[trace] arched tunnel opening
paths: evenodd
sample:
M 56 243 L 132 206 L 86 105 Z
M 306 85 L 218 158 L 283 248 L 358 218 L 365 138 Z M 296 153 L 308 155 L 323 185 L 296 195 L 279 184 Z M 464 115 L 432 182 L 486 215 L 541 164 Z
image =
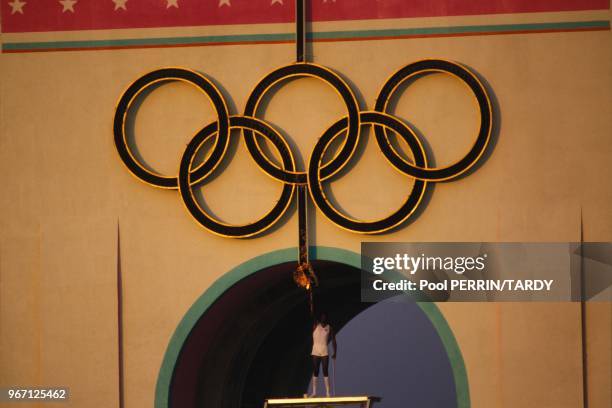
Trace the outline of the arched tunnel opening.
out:
M 312 322 L 306 292 L 295 285 L 292 278 L 295 262 L 287 262 L 268 267 L 245 277 L 219 295 L 193 327 L 183 344 L 173 371 L 168 398 L 168 406 L 172 408 L 262 408 L 265 398 L 280 397 L 300 397 L 307 391 L 312 372 L 310 353 L 312 345 Z M 360 301 L 360 270 L 352 266 L 332 261 L 313 261 L 313 266 L 319 278 L 320 284 L 313 293 L 316 310 L 326 311 L 331 325 L 341 336 L 343 327 L 373 304 Z M 445 354 L 434 371 L 443 371 L 443 376 L 424 377 L 433 387 L 449 389 L 447 401 L 455 400 L 454 384 L 448 374 L 451 370 L 446 365 L 448 360 Z M 417 368 L 409 373 L 397 372 L 392 374 L 401 381 L 410 380 L 422 369 Z M 359 344 L 353 344 L 353 354 L 360 354 Z M 441 403 L 438 395 L 437 406 L 455 406 Z M 437 349 L 428 354 L 439 354 L 439 344 Z M 380 349 L 380 345 L 363 345 Z M 343 352 L 341 343 L 339 354 Z M 423 351 L 413 350 L 417 354 Z

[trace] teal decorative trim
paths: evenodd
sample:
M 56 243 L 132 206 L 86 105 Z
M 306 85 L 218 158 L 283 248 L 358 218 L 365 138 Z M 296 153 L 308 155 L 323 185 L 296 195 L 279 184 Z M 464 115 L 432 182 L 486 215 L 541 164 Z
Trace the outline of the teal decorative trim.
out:
M 146 38 L 128 39 L 88 40 L 59 41 L 45 42 L 9 42 L 3 44 L 3 51 L 29 50 L 32 51 L 49 49 L 54 50 L 87 49 L 132 48 L 138 48 L 172 46 L 204 45 L 209 44 L 261 43 L 286 42 L 294 41 L 294 34 L 286 33 L 275 33 L 273 34 L 220 35 L 210 36 L 180 37 Z
M 610 20 L 595 20 L 593 21 L 580 21 L 514 24 L 479 25 L 390 29 L 330 31 L 311 33 L 307 35 L 307 41 L 340 41 L 386 39 L 429 37 L 509 34 L 610 30 Z M 268 34 L 253 34 L 150 38 L 99 40 L 54 41 L 34 42 L 7 42 L 1 45 L 4 53 L 24 52 L 57 51 L 94 50 L 133 48 L 151 48 L 193 46 L 272 43 L 286 43 L 294 41 L 294 33 L 272 33 Z
M 482 25 L 456 26 L 434 27 L 389 29 L 369 30 L 342 31 L 316 32 L 311 34 L 310 39 L 316 40 L 345 39 L 356 39 L 365 37 L 374 38 L 392 38 L 430 36 L 468 35 L 477 34 L 492 34 L 496 33 L 566 31 L 601 28 L 599 29 L 610 29 L 610 22 L 606 20 L 596 21 L 560 22 L 542 23 L 512 24 Z
M 168 408 L 168 400 L 173 371 L 181 349 L 189 334 L 199 319 L 213 303 L 235 284 L 244 278 L 268 267 L 282 263 L 297 261 L 298 248 L 286 248 L 258 256 L 239 265 L 222 276 L 209 287 L 192 305 L 178 325 L 170 340 L 160 368 L 156 386 L 154 408 Z M 435 303 L 417 303 L 430 320 L 440 337 L 451 363 L 455 384 L 458 408 L 470 408 L 470 399 L 468 379 L 462 355 L 453 333 L 447 322 Z M 354 252 L 339 248 L 316 246 L 309 249 L 311 259 L 339 262 L 360 269 L 361 265 L 361 256 Z

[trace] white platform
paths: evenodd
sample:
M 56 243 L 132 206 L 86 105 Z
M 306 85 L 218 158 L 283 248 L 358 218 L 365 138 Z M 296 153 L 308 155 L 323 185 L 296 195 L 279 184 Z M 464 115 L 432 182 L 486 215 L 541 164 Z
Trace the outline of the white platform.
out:
M 370 407 L 372 402 L 379 400 L 379 398 L 371 396 L 346 396 L 342 397 L 324 397 L 302 398 L 282 398 L 268 399 L 265 401 L 264 408 L 275 406 L 276 407 L 308 407 L 312 406 L 323 407 L 339 406 L 341 405 L 348 406 L 352 405 L 366 408 Z

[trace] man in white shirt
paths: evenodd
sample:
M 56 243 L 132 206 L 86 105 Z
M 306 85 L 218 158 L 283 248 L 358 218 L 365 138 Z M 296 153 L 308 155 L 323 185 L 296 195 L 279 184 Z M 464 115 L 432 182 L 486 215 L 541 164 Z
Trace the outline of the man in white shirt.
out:
M 317 380 L 320 365 L 323 365 L 323 372 L 326 391 L 326 396 L 330 397 L 330 390 L 328 370 L 329 364 L 329 358 L 328 343 L 331 341 L 333 345 L 333 350 L 332 359 L 336 360 L 337 345 L 334 331 L 328 323 L 326 313 L 320 313 L 318 318 L 313 325 L 313 346 L 311 356 L 312 354 L 313 368 L 313 375 L 311 383 L 312 389 L 310 396 L 316 396 Z

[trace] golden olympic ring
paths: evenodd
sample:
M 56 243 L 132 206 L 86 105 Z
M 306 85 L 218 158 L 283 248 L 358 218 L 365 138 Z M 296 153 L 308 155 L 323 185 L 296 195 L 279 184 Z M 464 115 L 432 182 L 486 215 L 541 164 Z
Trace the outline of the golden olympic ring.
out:
M 144 75 L 131 84 L 120 98 L 114 116 L 114 140 L 119 156 L 130 172 L 143 182 L 160 188 L 177 189 L 188 211 L 201 226 L 216 234 L 229 237 L 249 237 L 265 231 L 277 222 L 288 208 L 297 184 L 307 184 L 312 198 L 319 210 L 336 225 L 354 232 L 370 234 L 389 230 L 398 226 L 413 214 L 421 201 L 428 182 L 454 179 L 467 171 L 481 158 L 489 142 L 492 126 L 491 102 L 485 87 L 469 69 L 457 63 L 438 59 L 427 59 L 404 66 L 387 80 L 378 95 L 374 111 L 360 111 L 354 93 L 344 80 L 330 69 L 310 63 L 295 63 L 276 69 L 261 80 L 249 95 L 243 115 L 230 116 L 225 100 L 216 86 L 202 74 L 182 68 L 163 68 Z M 428 167 L 426 154 L 416 133 L 406 124 L 386 112 L 390 99 L 401 84 L 408 80 L 430 72 L 438 72 L 451 75 L 462 81 L 474 94 L 480 112 L 480 128 L 473 146 L 465 156 L 449 166 L 438 168 Z M 167 176 L 155 173 L 138 160 L 129 147 L 126 134 L 126 119 L 133 102 L 148 87 L 163 81 L 181 81 L 191 84 L 203 92 L 211 102 L 217 114 L 217 119 L 200 130 L 189 143 L 183 154 L 177 176 Z M 322 188 L 322 181 L 331 177 L 343 168 L 352 156 L 359 141 L 360 127 L 364 124 L 374 126 L 376 140 L 385 158 L 400 172 L 415 179 L 412 191 L 399 209 L 385 218 L 374 221 L 359 221 L 344 215 L 329 202 Z M 243 225 L 226 224 L 214 218 L 199 205 L 192 192 L 193 185 L 206 180 L 222 160 L 228 147 L 231 128 L 241 129 L 248 151 L 258 166 L 273 178 L 283 183 L 280 199 L 268 213 L 254 222 Z M 293 155 L 287 142 L 271 125 L 256 117 L 258 106 L 267 91 L 293 77 L 312 77 L 321 80 L 336 90 L 346 107 L 347 115 L 329 127 L 319 139 L 314 147 L 305 172 L 296 171 Z M 414 162 L 407 162 L 395 149 L 389 141 L 389 131 L 400 136 L 411 150 Z M 262 151 L 255 134 L 259 135 L 271 142 L 281 158 L 282 166 L 275 165 Z M 331 142 L 342 133 L 347 133 L 338 153 L 327 163 L 322 163 L 322 158 Z M 194 158 L 204 142 L 214 136 L 212 151 L 203 163 L 193 168 Z

